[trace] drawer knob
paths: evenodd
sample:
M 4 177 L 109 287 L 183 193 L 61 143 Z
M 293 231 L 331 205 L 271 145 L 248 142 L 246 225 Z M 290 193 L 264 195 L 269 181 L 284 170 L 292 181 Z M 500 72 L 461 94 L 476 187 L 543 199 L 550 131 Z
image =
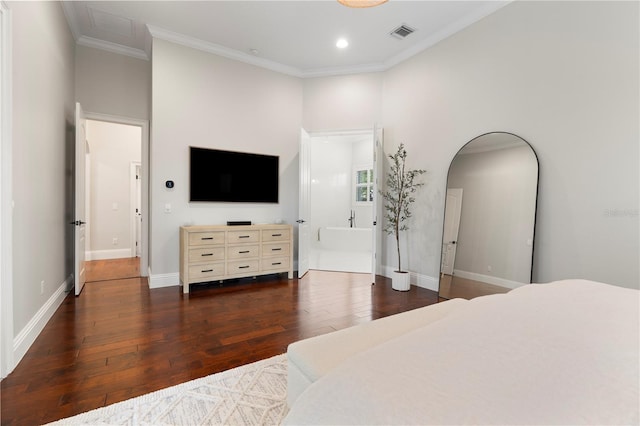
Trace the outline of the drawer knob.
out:
M 276 262 L 272 263 L 272 265 L 280 265 L 283 263 L 279 262 Z
M 249 250 L 245 250 L 243 251 L 239 251 L 239 254 L 243 254 L 250 253 L 250 252 Z
M 278 251 L 282 250 L 282 248 L 272 248 L 272 251 Z
M 213 253 L 204 253 L 202 254 L 200 255 L 202 256 L 213 256 Z
M 272 237 L 278 237 L 283 235 L 280 233 L 276 234 L 272 234 Z
M 202 237 L 201 240 L 213 240 L 213 237 Z
M 213 272 L 213 269 L 209 269 L 205 270 L 201 270 L 202 273 L 211 272 Z
M 239 269 L 245 269 L 251 267 L 247 265 L 245 266 L 239 266 Z
M 237 238 L 250 238 L 250 236 L 248 235 L 242 235 Z

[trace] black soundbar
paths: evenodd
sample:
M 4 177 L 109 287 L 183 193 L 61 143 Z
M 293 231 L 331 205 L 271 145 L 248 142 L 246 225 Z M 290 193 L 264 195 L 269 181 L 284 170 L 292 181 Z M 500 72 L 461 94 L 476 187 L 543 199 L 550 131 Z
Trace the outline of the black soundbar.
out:
M 251 221 L 227 221 L 227 226 L 237 226 L 246 225 L 250 225 L 252 224 Z

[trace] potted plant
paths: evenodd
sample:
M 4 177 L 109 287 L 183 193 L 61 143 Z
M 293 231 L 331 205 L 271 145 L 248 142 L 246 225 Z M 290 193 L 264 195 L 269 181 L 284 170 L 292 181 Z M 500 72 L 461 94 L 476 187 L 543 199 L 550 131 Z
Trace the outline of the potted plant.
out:
M 386 182 L 386 191 L 381 193 L 385 200 L 385 225 L 383 229 L 389 235 L 394 235 L 396 240 L 398 261 L 397 270 L 393 271 L 392 286 L 393 290 L 406 291 L 410 290 L 410 274 L 402 269 L 400 243 L 400 232 L 408 229 L 407 221 L 411 216 L 411 205 L 415 200 L 413 194 L 425 183 L 417 181 L 418 177 L 427 171 L 423 170 L 406 170 L 405 165 L 407 153 L 402 142 L 394 155 L 388 155 L 391 162 L 390 170 Z

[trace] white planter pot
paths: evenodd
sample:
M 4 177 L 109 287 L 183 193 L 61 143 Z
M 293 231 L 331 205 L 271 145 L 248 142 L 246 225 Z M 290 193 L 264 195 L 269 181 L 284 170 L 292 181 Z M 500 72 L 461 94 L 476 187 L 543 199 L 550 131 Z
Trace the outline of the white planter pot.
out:
M 399 291 L 410 291 L 410 272 L 404 272 L 393 271 L 392 276 L 392 289 Z

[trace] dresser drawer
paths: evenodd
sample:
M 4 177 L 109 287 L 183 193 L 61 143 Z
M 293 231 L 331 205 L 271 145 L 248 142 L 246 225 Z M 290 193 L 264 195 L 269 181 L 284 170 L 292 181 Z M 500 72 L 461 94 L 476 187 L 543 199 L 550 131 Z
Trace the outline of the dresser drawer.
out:
M 204 279 L 214 279 L 225 275 L 225 263 L 207 263 L 209 264 L 193 265 L 189 266 L 189 277 L 191 282 Z
M 239 246 L 231 246 L 227 247 L 227 259 L 239 259 L 255 257 L 259 257 L 260 253 L 260 245 L 241 245 Z
M 290 233 L 289 229 L 268 229 L 266 230 L 262 230 L 262 242 L 271 241 L 290 241 Z
M 290 246 L 288 242 L 277 242 L 275 243 L 267 243 L 263 244 L 262 249 L 262 257 L 281 256 L 289 256 L 290 252 Z
M 260 231 L 256 230 L 248 230 L 244 231 L 227 231 L 227 243 L 232 244 L 237 243 L 241 243 L 260 242 Z
M 212 232 L 193 232 L 189 233 L 189 246 L 205 245 L 220 244 L 224 244 L 224 231 L 216 231 Z
M 275 257 L 267 259 L 261 259 L 261 271 L 280 270 L 288 270 L 290 263 L 290 257 Z
M 257 259 L 252 259 L 250 260 L 245 260 L 231 261 L 227 262 L 227 274 L 230 275 L 245 274 L 243 275 L 249 276 L 253 273 L 259 272 L 260 261 Z
M 224 247 L 206 247 L 204 248 L 195 248 L 189 249 L 189 254 L 188 259 L 189 263 L 196 263 L 216 261 L 221 260 L 222 262 L 225 258 L 225 251 Z

